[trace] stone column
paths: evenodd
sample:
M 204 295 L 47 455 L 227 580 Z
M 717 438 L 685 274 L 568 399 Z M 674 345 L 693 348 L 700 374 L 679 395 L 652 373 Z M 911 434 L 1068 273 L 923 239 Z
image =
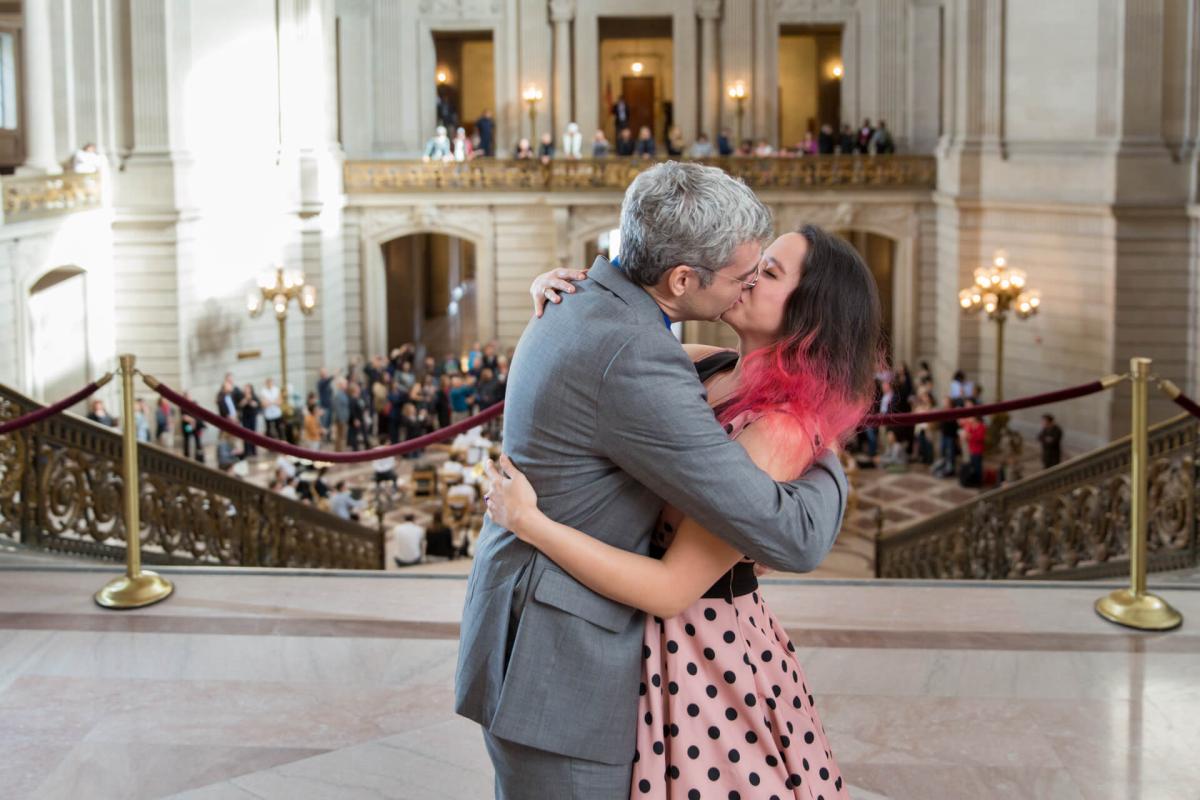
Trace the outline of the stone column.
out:
M 707 134 L 711 142 L 715 142 L 719 129 L 719 96 L 720 92 L 717 53 L 717 25 L 721 12 L 721 0 L 696 0 L 696 12 L 701 21 L 700 119 L 700 131 Z
M 561 136 L 568 123 L 573 121 L 571 105 L 571 48 L 570 25 L 575 16 L 576 10 L 576 0 L 550 0 L 550 16 L 554 29 L 553 115 L 554 129 L 551 133 L 556 139 Z
M 61 171 L 55 151 L 54 100 L 51 41 L 50 0 L 27 0 L 24 4 L 24 26 L 26 74 L 24 95 L 27 110 L 26 135 L 26 161 L 20 171 L 32 173 L 56 173 Z

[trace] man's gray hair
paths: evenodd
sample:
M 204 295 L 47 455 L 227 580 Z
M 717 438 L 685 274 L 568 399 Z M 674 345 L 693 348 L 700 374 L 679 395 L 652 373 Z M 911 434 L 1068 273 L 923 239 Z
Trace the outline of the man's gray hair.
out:
M 645 286 L 655 285 L 668 270 L 680 265 L 698 266 L 701 286 L 706 287 L 712 282 L 712 273 L 729 265 L 737 248 L 748 242 L 765 243 L 773 234 L 771 213 L 745 184 L 716 167 L 668 161 L 640 173 L 629 186 L 623 200 L 620 222 L 620 264 L 632 282 Z

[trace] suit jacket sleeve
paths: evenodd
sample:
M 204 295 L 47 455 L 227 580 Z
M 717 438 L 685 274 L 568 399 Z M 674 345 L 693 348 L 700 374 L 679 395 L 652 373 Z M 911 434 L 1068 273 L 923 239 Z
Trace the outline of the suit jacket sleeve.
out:
M 778 483 L 755 465 L 742 446 L 731 440 L 716 420 L 690 361 L 672 338 L 643 331 L 623 344 L 606 369 L 597 399 L 597 448 L 635 479 L 752 559 L 775 569 L 804 572 L 816 567 L 832 547 L 841 523 L 848 495 L 846 477 L 835 455 L 826 452 L 801 479 L 790 483 Z

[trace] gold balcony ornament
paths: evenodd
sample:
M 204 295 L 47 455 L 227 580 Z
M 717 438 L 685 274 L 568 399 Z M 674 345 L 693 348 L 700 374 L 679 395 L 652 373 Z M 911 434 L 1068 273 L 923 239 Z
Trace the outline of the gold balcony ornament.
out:
M 740 80 L 729 85 L 727 92 L 728 97 L 735 102 L 736 106 L 737 122 L 737 136 L 739 146 L 743 138 L 743 134 L 745 103 L 748 96 L 748 91 L 744 82 Z
M 286 319 L 291 301 L 296 300 L 303 314 L 309 315 L 315 310 L 317 302 L 317 292 L 315 287 L 307 283 L 303 273 L 296 270 L 285 270 L 282 265 L 277 265 L 273 272 L 264 273 L 259 277 L 256 290 L 251 290 L 247 296 L 247 310 L 252 318 L 259 316 L 268 305 L 272 308 L 278 322 L 281 359 L 281 371 L 280 390 L 282 397 L 282 407 L 285 417 L 290 417 L 293 411 L 288 390 L 287 371 Z
M 536 117 L 537 104 L 543 99 L 543 92 L 540 88 L 533 84 L 528 84 L 522 92 L 522 97 L 524 101 L 528 106 L 528 111 L 530 122 L 530 147 L 536 150 L 537 146 Z
M 1027 286 L 1027 276 L 1025 272 L 1010 266 L 1006 251 L 998 250 L 994 255 L 991 265 L 978 268 L 974 273 L 974 285 L 959 291 L 959 304 L 969 316 L 983 311 L 997 326 L 996 371 L 995 402 L 1003 401 L 1003 363 L 1004 325 L 1010 311 L 1016 314 L 1019 319 L 1027 319 L 1037 314 L 1041 305 L 1041 293 Z M 1001 430 L 1006 427 L 1008 415 L 996 415 L 994 420 Z

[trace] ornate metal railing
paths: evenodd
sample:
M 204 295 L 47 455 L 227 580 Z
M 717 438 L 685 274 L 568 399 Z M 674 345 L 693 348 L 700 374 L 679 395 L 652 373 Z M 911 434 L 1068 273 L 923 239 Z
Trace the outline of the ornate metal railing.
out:
M 96 208 L 102 204 L 100 173 L 63 173 L 58 175 L 8 176 L 0 180 L 0 191 L 3 197 L 3 221 L 10 222 L 30 218 L 74 212 Z
M 467 162 L 381 161 L 347 161 L 343 167 L 346 193 L 426 192 L 431 191 L 547 191 L 624 190 L 636 175 L 659 161 L 624 157 L 596 159 L 539 161 L 483 158 Z M 720 167 L 757 190 L 789 190 L 882 189 L 932 190 L 936 184 L 936 159 L 931 156 L 845 156 L 835 155 L 792 158 L 725 158 L 704 160 L 700 162 Z
M 876 573 L 878 577 L 936 579 L 1088 579 L 1129 574 L 1130 493 L 1129 489 L 1130 445 L 1127 437 L 1094 452 L 982 496 L 976 500 L 876 540 Z M 1185 415 L 1151 427 L 1149 439 L 1149 508 L 1148 569 L 1158 571 L 1190 567 L 1200 561 L 1200 423 Z
M 142 558 L 146 563 L 307 568 L 381 569 L 383 555 L 382 534 L 181 457 L 157 446 L 141 445 L 139 451 Z M 126 535 L 122 503 L 121 438 L 116 431 L 64 413 L 23 430 L 0 437 L 0 533 L 37 549 L 115 560 L 124 560 Z M 10 419 L 37 407 L 31 400 L 0 386 L 0 419 Z

